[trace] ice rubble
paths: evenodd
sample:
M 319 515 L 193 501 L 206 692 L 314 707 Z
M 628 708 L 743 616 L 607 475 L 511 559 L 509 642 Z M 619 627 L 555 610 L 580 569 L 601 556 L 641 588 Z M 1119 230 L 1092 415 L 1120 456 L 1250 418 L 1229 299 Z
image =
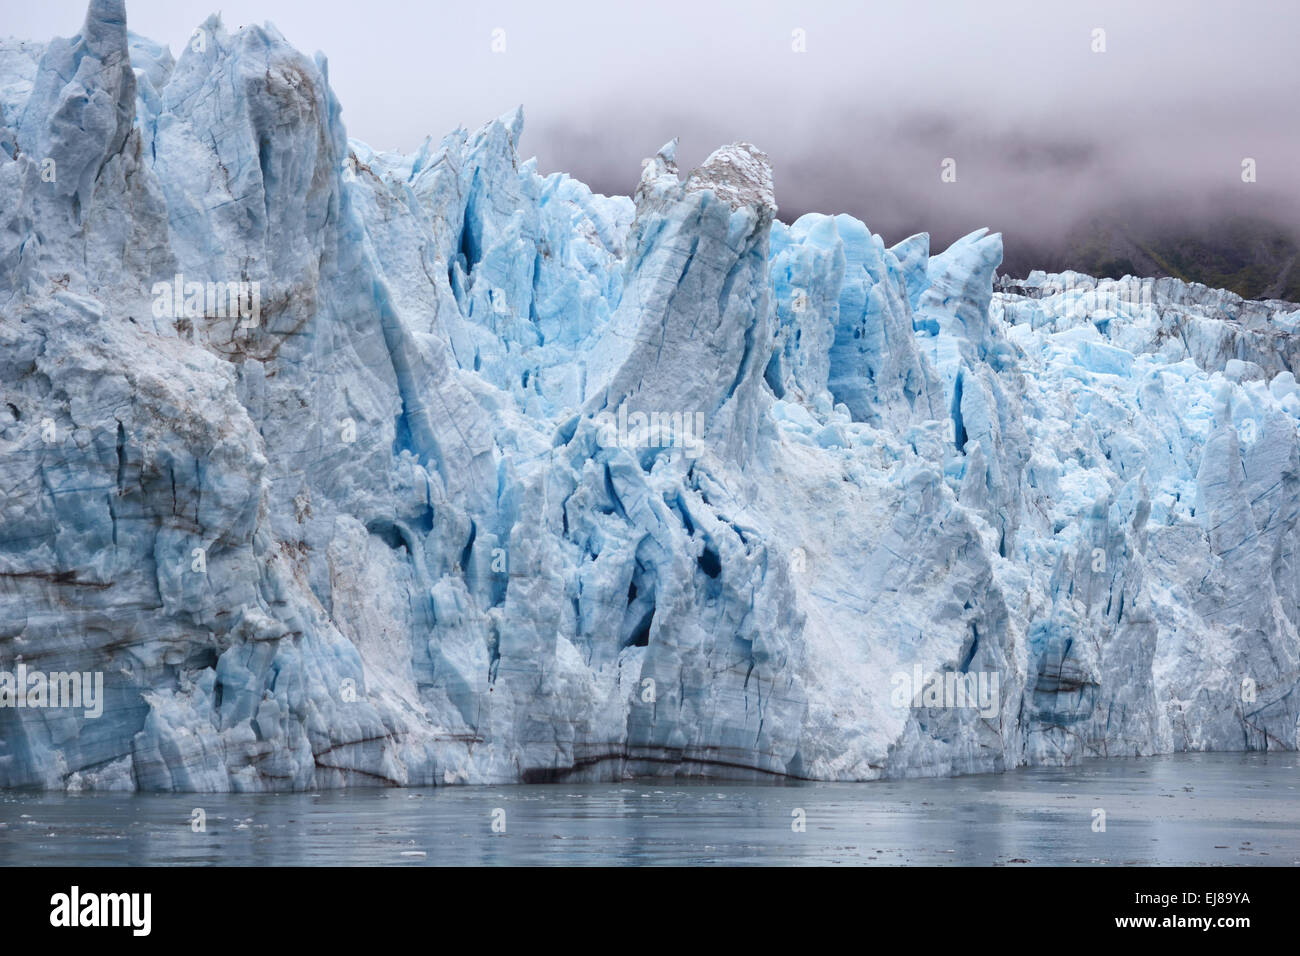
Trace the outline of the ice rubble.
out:
M 922 234 L 890 248 L 849 215 L 776 221 L 770 166 L 756 147 L 733 144 L 683 178 L 670 143 L 646 163 L 635 198 L 606 197 L 518 158 L 521 112 L 400 156 L 347 141 L 323 58 L 301 56 L 269 25 L 228 33 L 214 16 L 180 56 L 127 32 L 122 0 L 93 0 L 82 33 L 68 41 L 0 44 L 0 670 L 103 671 L 106 711 L 0 707 L 0 785 L 60 788 L 231 790 L 592 778 L 651 773 L 851 779 L 983 771 L 1102 755 L 1296 747 L 1300 639 L 1297 305 L 1258 303 L 1176 280 L 1099 280 L 1073 275 L 995 281 L 1002 240 L 979 231 L 933 257 Z M 251 329 L 236 317 L 156 316 L 154 284 L 184 281 L 258 283 L 261 315 Z M 996 714 L 891 697 L 898 674 L 996 674 Z M 698 455 L 635 428 L 632 440 L 600 441 L 599 416 L 643 424 L 676 413 L 705 417 Z

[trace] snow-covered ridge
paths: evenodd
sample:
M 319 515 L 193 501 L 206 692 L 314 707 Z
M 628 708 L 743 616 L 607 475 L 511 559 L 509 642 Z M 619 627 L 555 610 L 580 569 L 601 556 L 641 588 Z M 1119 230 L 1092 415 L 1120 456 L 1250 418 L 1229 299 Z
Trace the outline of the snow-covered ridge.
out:
M 300 55 L 269 25 L 229 33 L 211 17 L 179 56 L 127 32 L 122 0 L 93 0 L 82 33 L 70 40 L 0 45 L 0 786 L 214 790 L 543 780 L 657 773 L 853 779 L 966 772 L 1171 750 L 1296 748 L 1300 677 L 1300 402 L 1293 337 L 1300 309 L 1176 282 L 1041 275 L 995 284 L 1002 239 L 980 230 L 934 256 L 923 234 L 889 248 L 853 217 L 812 215 L 780 224 L 766 156 L 746 143 L 724 148 L 683 179 L 671 143 L 646 162 L 635 198 L 607 197 L 519 158 L 522 111 L 399 156 L 347 140 L 324 60 Z M 102 716 L 17 685 L 18 671 L 103 675 Z

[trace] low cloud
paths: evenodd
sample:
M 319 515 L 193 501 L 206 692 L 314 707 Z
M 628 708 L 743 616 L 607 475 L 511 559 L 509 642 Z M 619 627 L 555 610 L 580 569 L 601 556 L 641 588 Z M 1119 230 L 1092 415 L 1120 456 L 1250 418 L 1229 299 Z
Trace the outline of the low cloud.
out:
M 271 20 L 300 50 L 324 50 L 349 133 L 379 149 L 413 150 L 430 133 L 437 138 L 460 124 L 473 128 L 523 103 L 528 120 L 521 149 L 547 171 L 564 170 L 607 194 L 633 191 L 643 159 L 674 135 L 682 138 L 678 158 L 687 169 L 724 142 L 752 141 L 771 155 L 782 219 L 811 211 L 852 213 L 891 242 L 924 229 L 937 247 L 981 225 L 1004 232 L 1009 256 L 1060 247 L 1079 224 L 1100 215 L 1141 228 L 1190 228 L 1233 216 L 1263 217 L 1293 231 L 1300 220 L 1300 130 L 1294 101 L 1300 89 L 1300 7 L 1291 0 L 1255 0 L 1244 8 L 1206 0 L 1096 0 L 1080 9 L 1028 0 L 974 4 L 959 0 L 927 0 L 885 6 L 775 0 L 704 4 L 691 0 L 661 0 L 650 8 L 584 0 L 541 5 L 525 0 L 483 3 L 448 18 L 440 7 L 374 0 L 362 10 L 340 0 L 222 0 L 227 27 Z M 127 0 L 130 28 L 179 49 L 215 4 L 210 0 Z M 75 32 L 84 16 L 85 0 L 52 0 L 11 10 L 3 30 L 38 40 Z M 956 160 L 956 182 L 940 182 L 940 162 Z M 1241 163 L 1255 159 L 1257 182 L 1241 182 Z

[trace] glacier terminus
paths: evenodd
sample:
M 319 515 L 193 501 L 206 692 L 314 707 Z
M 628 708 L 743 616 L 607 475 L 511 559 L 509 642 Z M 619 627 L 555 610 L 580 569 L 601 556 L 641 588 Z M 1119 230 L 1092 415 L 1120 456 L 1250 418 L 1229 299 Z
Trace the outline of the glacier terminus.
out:
M 1097 279 L 1075 273 L 1001 277 L 1002 237 L 981 229 L 936 252 L 924 233 L 889 246 L 856 217 L 812 214 L 780 222 L 770 162 L 755 145 L 724 145 L 695 170 L 678 169 L 674 141 L 645 162 L 633 197 L 605 196 L 521 157 L 522 110 L 399 155 L 349 140 L 323 57 L 301 55 L 270 25 L 229 32 L 214 15 L 179 54 L 128 31 L 123 0 L 92 0 L 81 32 L 69 39 L 0 42 L 0 786 L 72 790 L 236 791 L 617 779 L 637 775 L 849 781 L 971 773 L 1186 751 L 1296 750 L 1300 710 L 1300 308 L 1168 279 Z

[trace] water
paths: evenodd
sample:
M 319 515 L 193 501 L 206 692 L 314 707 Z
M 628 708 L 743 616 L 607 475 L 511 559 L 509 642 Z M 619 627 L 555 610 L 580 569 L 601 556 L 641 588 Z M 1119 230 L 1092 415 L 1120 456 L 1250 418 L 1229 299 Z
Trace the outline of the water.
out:
M 1300 865 L 1300 761 L 1294 753 L 1177 755 L 1157 758 L 1091 761 L 1079 767 L 1022 770 L 1000 775 L 855 784 L 736 785 L 638 781 L 617 783 L 361 790 L 273 795 L 48 794 L 8 792 L 0 795 L 0 865 L 296 865 L 703 864 L 1146 865 L 1165 864 Z M 191 830 L 193 808 L 206 811 L 206 833 Z M 1106 832 L 1093 832 L 1093 808 L 1106 810 Z M 495 810 L 504 810 L 505 834 L 491 831 Z M 801 808 L 807 824 L 802 833 L 791 828 Z

